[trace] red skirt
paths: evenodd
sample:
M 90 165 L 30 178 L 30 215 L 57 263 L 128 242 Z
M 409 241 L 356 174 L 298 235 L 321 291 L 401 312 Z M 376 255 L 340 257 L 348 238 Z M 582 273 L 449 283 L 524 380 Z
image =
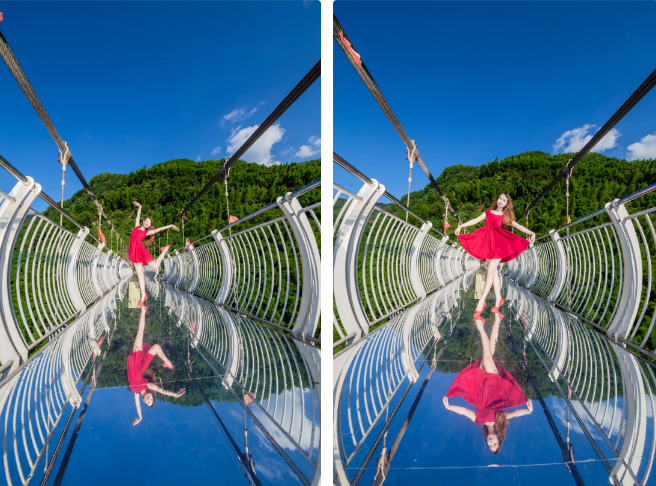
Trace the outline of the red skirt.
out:
M 143 351 L 131 352 L 127 359 L 127 375 L 130 389 L 135 393 L 139 393 L 143 390 L 147 390 L 148 380 L 143 376 L 143 372 L 147 369 L 154 356 L 148 352 L 151 346 L 144 342 L 143 345 Z
M 500 227 L 484 226 L 471 233 L 457 235 L 462 246 L 470 255 L 479 260 L 493 259 L 500 258 L 502 262 L 507 262 L 514 259 L 527 249 L 530 244 L 528 240 L 522 237 Z
M 495 363 L 500 374 L 496 375 L 488 372 L 479 367 L 480 359 L 473 363 L 460 372 L 453 381 L 447 393 L 446 397 L 462 396 L 467 402 L 476 407 L 476 423 L 494 422 L 495 411 L 511 408 L 525 404 L 527 400 L 523 391 L 517 382 L 495 358 Z

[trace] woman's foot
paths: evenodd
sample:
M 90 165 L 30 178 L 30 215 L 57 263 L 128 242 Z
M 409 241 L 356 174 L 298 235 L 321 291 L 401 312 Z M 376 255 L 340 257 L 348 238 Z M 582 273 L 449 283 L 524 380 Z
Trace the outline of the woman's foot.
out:
M 505 301 L 503 298 L 500 298 L 499 302 L 497 303 L 495 307 L 497 308 L 497 309 L 501 307 Z
M 494 306 L 493 308 L 492 306 L 491 312 L 496 314 L 498 315 L 500 320 L 504 318 L 504 315 L 500 313 L 499 308 L 498 306 Z
M 169 250 L 167 249 L 171 246 L 170 244 L 165 246 L 161 248 L 160 247 L 160 252 L 165 252 L 163 251 Z
M 483 304 L 481 308 L 479 310 L 478 308 L 480 304 L 480 301 L 476 308 L 475 311 L 481 313 L 484 309 L 486 307 L 486 303 L 487 302 L 483 301 Z
M 485 321 L 481 316 L 481 312 L 483 311 L 475 311 L 473 315 L 473 319 L 476 321 L 482 321 L 484 325 Z
M 175 365 L 174 367 L 171 363 L 171 365 L 169 365 L 165 362 L 161 365 L 165 368 L 171 369 L 175 369 Z

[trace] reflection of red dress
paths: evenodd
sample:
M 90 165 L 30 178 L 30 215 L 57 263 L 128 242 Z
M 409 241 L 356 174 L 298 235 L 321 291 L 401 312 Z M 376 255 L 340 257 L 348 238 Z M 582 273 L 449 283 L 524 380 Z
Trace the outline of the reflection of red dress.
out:
M 495 358 L 495 363 L 500 375 L 490 373 L 479 367 L 480 359 L 473 363 L 458 374 L 452 383 L 447 393 L 446 397 L 462 396 L 467 402 L 476 407 L 476 425 L 495 421 L 495 411 L 515 407 L 525 404 L 527 400 L 520 386 L 504 367 L 499 364 Z
M 142 242 L 147 236 L 147 231 L 141 230 L 138 225 L 130 234 L 129 247 L 129 260 L 134 263 L 141 263 L 145 265 L 154 260 Z
M 485 210 L 486 215 L 485 226 L 476 230 L 472 233 L 458 235 L 459 240 L 465 250 L 471 255 L 479 260 L 501 258 L 501 262 L 507 262 L 517 257 L 529 246 L 530 242 L 526 239 L 507 230 L 502 228 L 503 216 L 492 213 L 491 210 Z
M 143 372 L 147 369 L 154 356 L 148 352 L 151 346 L 144 342 L 143 345 L 143 351 L 131 352 L 127 359 L 127 375 L 130 388 L 134 393 L 139 393 L 143 390 L 148 390 L 147 386 L 148 380 L 143 376 Z

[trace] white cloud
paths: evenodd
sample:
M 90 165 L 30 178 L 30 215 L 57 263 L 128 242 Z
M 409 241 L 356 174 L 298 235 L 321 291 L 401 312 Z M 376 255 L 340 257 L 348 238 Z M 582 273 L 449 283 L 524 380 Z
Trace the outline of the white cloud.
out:
M 221 149 L 221 146 L 218 146 L 216 147 L 212 150 L 211 155 L 215 155 L 219 153 Z
M 244 106 L 233 109 L 230 113 L 224 115 L 221 121 L 221 125 L 224 126 L 230 124 L 238 123 L 245 120 L 251 116 L 257 111 L 259 106 L 264 104 L 266 102 L 260 102 L 257 106 L 249 110 L 248 108 Z
M 628 146 L 629 153 L 627 156 L 628 160 L 645 159 L 656 159 L 656 133 L 644 137 L 639 141 Z
M 311 136 L 308 141 L 312 145 L 302 145 L 293 157 L 306 158 L 310 157 L 319 153 L 321 148 L 321 139 L 315 136 Z
M 289 148 L 281 152 L 281 155 L 285 155 L 292 151 L 293 149 L 294 151 L 294 147 L 289 147 Z
M 199 155 L 196 160 L 199 161 L 201 160 L 201 155 Z
M 271 152 L 273 145 L 280 141 L 285 131 L 279 124 L 275 124 L 268 129 L 250 148 L 243 156 L 242 158 L 247 161 L 269 166 L 280 162 L 274 161 Z M 255 131 L 260 125 L 254 125 L 244 128 L 240 126 L 233 128 L 230 136 L 227 140 L 228 144 L 226 151 L 228 155 L 234 154 Z
M 585 126 L 569 130 L 563 133 L 553 146 L 554 152 L 560 152 L 567 153 L 580 151 L 590 140 L 593 136 L 590 132 L 596 125 L 583 124 Z M 613 128 L 602 138 L 592 150 L 594 152 L 601 152 L 615 147 L 618 139 L 621 134 L 617 129 Z

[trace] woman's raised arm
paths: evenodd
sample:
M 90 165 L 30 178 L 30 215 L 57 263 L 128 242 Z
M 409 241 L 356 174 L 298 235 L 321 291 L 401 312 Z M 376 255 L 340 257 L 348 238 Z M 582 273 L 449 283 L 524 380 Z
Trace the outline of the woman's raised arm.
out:
M 147 231 L 147 236 L 149 236 L 165 230 L 170 228 L 176 231 L 180 231 L 179 230 L 176 226 L 171 224 L 166 226 Z
M 476 418 L 475 412 L 464 407 L 450 405 L 446 396 L 443 399 L 443 403 L 446 409 L 454 412 L 460 415 L 465 416 L 474 422 Z
M 138 417 L 133 420 L 132 425 L 135 426 L 142 420 L 142 416 L 139 397 L 141 396 L 137 393 L 134 393 L 135 398 L 136 410 L 137 408 Z
M 138 209 L 136 219 L 136 223 L 135 227 L 139 227 L 140 225 L 140 219 L 141 211 L 142 207 L 141 204 L 136 201 L 133 202 L 133 203 Z
M 467 227 L 475 225 L 481 222 L 486 219 L 486 214 L 484 211 L 482 214 L 475 218 L 467 222 L 460 225 L 456 228 L 455 233 L 457 235 L 459 234 L 461 229 Z
M 147 386 L 149 389 L 166 396 L 176 397 L 176 398 L 181 396 L 186 392 L 185 388 L 181 388 L 177 393 L 171 392 L 164 389 L 153 383 L 148 383 Z

